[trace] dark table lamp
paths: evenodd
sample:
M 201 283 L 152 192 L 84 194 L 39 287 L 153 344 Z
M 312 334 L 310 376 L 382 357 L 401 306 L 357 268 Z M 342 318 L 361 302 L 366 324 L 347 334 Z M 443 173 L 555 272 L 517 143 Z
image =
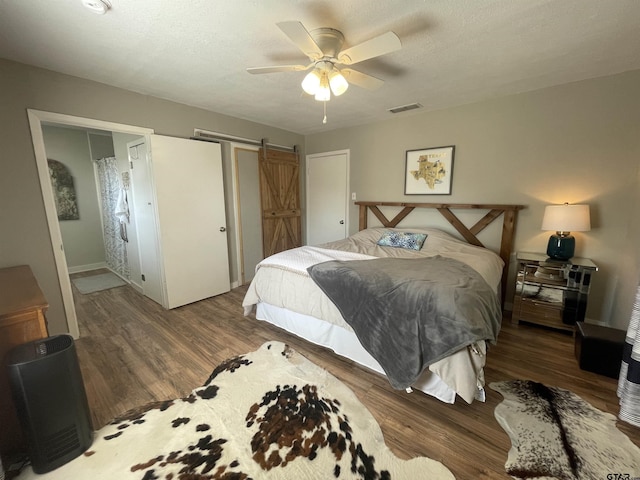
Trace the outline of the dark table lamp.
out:
M 571 205 L 566 203 L 563 205 L 554 205 L 546 206 L 542 224 L 542 230 L 546 230 L 557 231 L 549 239 L 547 250 L 547 254 L 551 259 L 567 260 L 573 257 L 575 249 L 575 238 L 569 233 L 572 231 L 590 231 L 590 221 L 589 206 L 585 204 Z

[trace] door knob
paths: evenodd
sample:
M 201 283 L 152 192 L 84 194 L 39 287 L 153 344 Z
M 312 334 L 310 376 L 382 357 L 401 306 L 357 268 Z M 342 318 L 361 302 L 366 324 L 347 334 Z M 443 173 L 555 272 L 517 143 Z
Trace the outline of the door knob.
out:
M 225 232 L 226 230 L 226 228 L 224 227 L 220 227 L 220 232 Z
M 343 225 L 344 224 L 344 220 L 340 220 L 339 224 Z

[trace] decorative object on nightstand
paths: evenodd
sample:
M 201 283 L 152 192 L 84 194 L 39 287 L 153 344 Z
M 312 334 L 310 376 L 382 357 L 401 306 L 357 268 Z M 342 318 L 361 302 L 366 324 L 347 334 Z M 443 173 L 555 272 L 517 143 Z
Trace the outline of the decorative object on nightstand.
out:
M 512 322 L 517 324 L 522 321 L 573 332 L 575 323 L 584 321 L 592 275 L 599 269 L 590 259 L 575 257 L 570 260 L 553 260 L 543 254 L 518 252 L 517 257 L 518 266 L 513 307 Z
M 573 257 L 575 249 L 575 238 L 569 233 L 572 231 L 590 231 L 590 221 L 589 206 L 585 204 L 577 205 L 571 205 L 566 203 L 563 205 L 552 205 L 546 206 L 541 229 L 546 230 L 557 231 L 549 239 L 547 250 L 547 254 L 550 258 L 558 260 L 567 260 Z

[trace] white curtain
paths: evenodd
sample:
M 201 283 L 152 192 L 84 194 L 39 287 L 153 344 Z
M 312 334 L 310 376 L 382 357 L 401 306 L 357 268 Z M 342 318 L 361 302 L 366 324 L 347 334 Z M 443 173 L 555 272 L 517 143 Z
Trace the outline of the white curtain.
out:
M 623 359 L 620 374 L 617 393 L 620 400 L 620 407 L 619 418 L 624 421 L 633 425 L 640 427 L 640 284 L 636 292 L 636 296 L 626 337 L 623 353 Z
M 95 161 L 99 185 L 104 229 L 103 233 L 104 237 L 106 260 L 108 267 L 126 279 L 129 279 L 129 268 L 127 256 L 126 242 L 121 230 L 121 223 L 116 214 L 119 196 L 123 193 L 120 175 L 115 157 L 106 157 Z

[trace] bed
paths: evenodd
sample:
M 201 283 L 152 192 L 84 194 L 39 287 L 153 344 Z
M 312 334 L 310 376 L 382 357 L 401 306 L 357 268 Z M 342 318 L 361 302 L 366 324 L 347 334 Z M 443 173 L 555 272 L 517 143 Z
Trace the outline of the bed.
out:
M 457 276 L 480 277 L 473 285 L 482 285 L 482 292 L 475 294 L 482 306 L 498 302 L 498 317 L 501 313 L 500 302 L 503 298 L 517 211 L 523 207 L 516 205 L 478 205 L 374 202 L 357 202 L 360 208 L 359 223 L 360 231 L 346 239 L 315 246 L 306 246 L 279 253 L 261 261 L 243 301 L 245 316 L 254 310 L 257 320 L 266 321 L 313 343 L 330 348 L 336 353 L 387 377 L 394 388 L 399 388 L 399 382 L 395 382 L 389 359 L 381 358 L 379 354 L 363 336 L 365 331 L 349 317 L 349 305 L 334 304 L 327 294 L 336 294 L 317 282 L 318 272 L 330 267 L 344 269 L 372 267 L 376 261 L 386 265 L 412 265 L 417 272 L 429 271 L 434 262 L 443 263 L 439 268 L 454 267 L 463 269 Z M 442 352 L 432 361 L 422 362 L 422 352 L 415 353 L 422 363 L 418 366 L 409 390 L 416 389 L 447 403 L 454 403 L 458 396 L 468 403 L 485 400 L 483 368 L 486 360 L 487 344 L 496 340 L 500 324 L 493 309 L 489 318 L 474 319 L 475 325 L 486 323 L 475 337 L 465 337 L 460 346 Z M 436 228 L 398 227 L 399 223 L 412 211 L 425 208 L 436 209 L 460 234 L 464 241 Z M 419 250 L 378 245 L 379 239 L 390 231 L 426 235 L 423 246 Z M 497 218 L 503 218 L 499 253 L 486 249 L 476 235 Z M 476 209 L 488 212 L 469 229 L 454 213 L 457 209 Z M 380 207 L 401 209 L 390 221 Z M 376 217 L 381 225 L 368 229 L 369 211 Z M 415 268 L 427 261 L 428 268 Z M 400 343 L 407 343 L 406 334 Z M 401 282 L 407 285 L 411 288 L 411 282 Z

